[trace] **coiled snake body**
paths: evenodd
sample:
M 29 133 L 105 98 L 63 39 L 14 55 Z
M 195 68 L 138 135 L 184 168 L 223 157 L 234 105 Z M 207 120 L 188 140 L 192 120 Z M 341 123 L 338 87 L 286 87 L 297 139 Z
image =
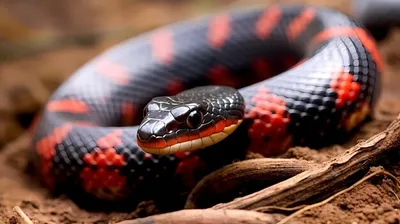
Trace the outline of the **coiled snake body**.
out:
M 347 133 L 371 113 L 380 92 L 380 75 L 382 71 L 382 62 L 372 37 L 358 24 L 343 14 L 327 8 L 304 6 L 271 5 L 265 8 L 252 8 L 229 11 L 163 27 L 126 41 L 110 49 L 86 64 L 68 79 L 50 98 L 36 126 L 33 144 L 34 160 L 46 184 L 51 188 L 71 186 L 79 187 L 88 193 L 102 199 L 118 199 L 163 190 L 163 184 L 181 180 L 184 186 L 192 186 L 202 175 L 235 159 L 241 159 L 247 149 L 267 156 L 276 155 L 295 145 L 311 145 L 335 138 L 342 133 Z

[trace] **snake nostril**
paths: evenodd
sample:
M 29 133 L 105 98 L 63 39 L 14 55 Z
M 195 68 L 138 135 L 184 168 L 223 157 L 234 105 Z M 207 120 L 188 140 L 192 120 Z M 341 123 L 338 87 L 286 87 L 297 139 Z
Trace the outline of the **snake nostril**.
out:
M 168 133 L 172 133 L 176 132 L 179 128 L 179 124 L 176 122 L 171 122 L 167 125 L 166 130 Z

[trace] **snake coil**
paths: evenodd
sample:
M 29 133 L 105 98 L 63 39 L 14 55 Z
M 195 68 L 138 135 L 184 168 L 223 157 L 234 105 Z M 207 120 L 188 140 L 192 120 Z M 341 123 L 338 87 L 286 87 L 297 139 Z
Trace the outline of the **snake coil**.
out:
M 34 160 L 47 186 L 52 189 L 74 187 L 102 199 L 118 199 L 163 191 L 165 184 L 181 180 L 183 186 L 193 186 L 199 178 L 208 172 L 243 156 L 246 149 L 268 156 L 280 154 L 291 146 L 321 143 L 340 134 L 349 132 L 372 112 L 380 91 L 380 75 L 382 71 L 382 62 L 373 40 L 365 29 L 356 22 L 341 13 L 327 8 L 306 6 L 272 5 L 265 8 L 250 8 L 224 12 L 166 26 L 130 39 L 108 50 L 83 66 L 55 91 L 47 103 L 35 130 L 33 149 Z

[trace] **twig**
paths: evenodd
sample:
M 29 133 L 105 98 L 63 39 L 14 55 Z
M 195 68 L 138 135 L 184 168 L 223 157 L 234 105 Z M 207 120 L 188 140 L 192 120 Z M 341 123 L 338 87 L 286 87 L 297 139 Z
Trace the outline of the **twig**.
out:
M 313 208 L 319 207 L 326 204 L 330 201 L 339 196 L 353 189 L 370 178 L 374 176 L 382 174 L 391 177 L 396 183 L 397 181 L 397 185 L 400 185 L 400 180 L 390 173 L 384 170 L 379 170 L 381 171 L 376 171 L 366 176 L 360 180 L 350 187 L 339 192 L 335 194 L 327 199 L 317 203 L 310 205 L 306 206 L 303 208 L 288 216 L 277 223 L 278 224 L 282 224 L 287 223 L 287 222 L 305 211 L 309 210 Z
M 291 212 L 299 210 L 307 206 L 305 205 L 299 205 L 301 206 L 290 207 L 290 208 L 275 206 L 265 206 L 250 210 L 252 211 L 263 212 L 267 213 L 278 212 Z
M 13 206 L 13 210 L 22 218 L 25 223 L 26 224 L 33 224 L 33 223 L 29 218 L 22 210 L 19 206 L 15 206 L 14 208 Z
M 319 166 L 303 172 L 291 178 L 252 194 L 239 198 L 227 203 L 219 204 L 213 207 L 215 209 L 246 209 L 250 210 L 258 207 L 271 205 L 284 207 L 288 207 L 297 204 L 302 204 L 309 199 L 317 197 L 327 197 L 326 193 L 333 192 L 337 188 L 337 184 L 342 184 L 353 175 L 367 169 L 382 156 L 392 150 L 400 148 L 400 115 L 384 131 L 374 136 L 363 142 L 359 143 L 348 150 L 344 154 L 325 163 Z
M 390 192 L 396 197 L 397 201 L 400 201 L 400 199 L 398 195 L 392 190 L 394 189 L 389 189 Z
M 229 201 L 239 196 L 237 192 L 241 192 L 243 194 L 247 194 L 289 178 L 307 170 L 316 165 L 315 163 L 306 160 L 290 159 L 268 158 L 262 158 L 258 159 L 251 159 L 231 164 L 213 172 L 202 179 L 191 192 L 187 199 L 185 207 L 186 209 L 205 208 L 222 201 Z
M 138 219 L 132 220 L 123 221 L 116 224 L 142 224 L 146 223 L 169 224 L 177 224 L 184 223 L 199 224 L 210 223 L 233 224 L 242 224 L 246 223 L 259 224 L 271 224 L 275 223 L 283 217 L 273 216 L 269 214 L 260 213 L 260 212 L 241 210 L 231 210 L 197 209 L 191 209 L 189 210 L 182 210 L 174 212 L 156 215 Z

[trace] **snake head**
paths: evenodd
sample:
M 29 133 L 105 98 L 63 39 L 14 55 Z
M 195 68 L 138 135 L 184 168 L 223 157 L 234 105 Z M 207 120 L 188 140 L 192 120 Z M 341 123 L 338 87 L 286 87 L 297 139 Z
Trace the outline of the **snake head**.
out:
M 184 91 L 175 96 L 169 96 L 155 97 L 148 103 L 143 112 L 144 118 L 138 130 L 137 137 L 138 144 L 145 152 L 156 154 L 172 154 L 178 152 L 192 151 L 212 145 L 221 141 L 234 131 L 241 122 L 244 115 L 244 104 L 242 96 L 235 90 L 229 87 L 222 87 L 208 86 L 206 87 L 199 87 Z

